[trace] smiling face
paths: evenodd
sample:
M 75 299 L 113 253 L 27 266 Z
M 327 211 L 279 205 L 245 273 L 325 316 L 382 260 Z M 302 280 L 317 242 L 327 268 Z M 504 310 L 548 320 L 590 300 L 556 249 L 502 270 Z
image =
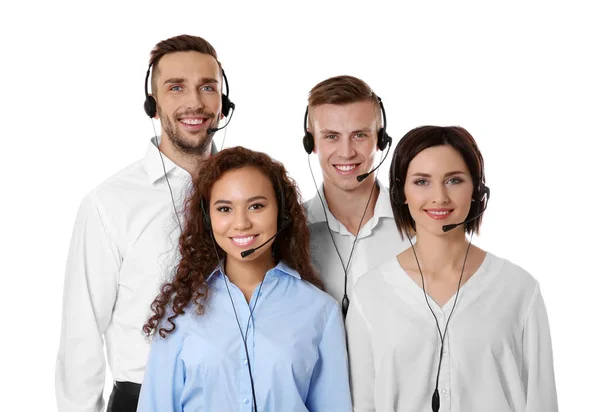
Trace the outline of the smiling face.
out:
M 253 167 L 245 167 L 224 173 L 214 184 L 210 194 L 210 215 L 214 237 L 219 246 L 227 253 L 227 259 L 246 261 L 255 261 L 259 259 L 272 260 L 271 252 L 273 241 L 257 250 L 252 254 L 244 258 L 241 257 L 241 252 L 260 245 L 277 232 L 278 204 L 274 189 L 269 178 L 258 169 Z
M 466 219 L 472 205 L 473 187 L 472 177 L 464 160 L 459 152 L 449 145 L 441 145 L 427 148 L 414 157 L 408 167 L 404 188 L 405 195 L 410 214 L 415 222 L 417 233 L 427 232 L 437 235 L 445 235 L 441 226 L 455 223 L 459 223 Z
M 315 140 L 315 151 L 318 156 L 323 175 L 325 186 L 332 185 L 339 189 L 346 191 L 353 191 L 361 184 L 357 180 L 357 176 L 370 171 L 373 165 L 377 149 L 377 136 L 378 110 L 370 99 L 341 105 L 329 104 L 324 104 L 314 107 L 311 112 L 312 133 Z M 375 175 L 370 175 L 367 180 L 373 180 Z
M 163 132 L 163 141 L 184 153 L 191 154 L 205 154 L 210 147 L 212 137 L 208 133 L 208 128 L 217 128 L 221 110 L 221 70 L 215 58 L 207 54 L 192 51 L 168 53 L 159 60 L 153 77 L 155 98 L 157 102 L 157 113 L 161 121 Z

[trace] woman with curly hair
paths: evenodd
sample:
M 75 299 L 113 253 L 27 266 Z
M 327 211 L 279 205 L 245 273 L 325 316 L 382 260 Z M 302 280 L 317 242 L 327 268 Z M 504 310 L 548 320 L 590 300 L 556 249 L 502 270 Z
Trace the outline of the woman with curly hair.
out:
M 340 310 L 336 301 L 322 290 L 323 286 L 310 263 L 308 227 L 295 183 L 287 175 L 284 166 L 264 154 L 237 147 L 225 150 L 205 161 L 194 181 L 193 190 L 186 202 L 185 221 L 179 243 L 180 260 L 172 280 L 164 284 L 151 307 L 153 314 L 143 328 L 147 336 L 154 336 L 140 396 L 138 411 L 320 411 L 351 411 L 344 329 Z

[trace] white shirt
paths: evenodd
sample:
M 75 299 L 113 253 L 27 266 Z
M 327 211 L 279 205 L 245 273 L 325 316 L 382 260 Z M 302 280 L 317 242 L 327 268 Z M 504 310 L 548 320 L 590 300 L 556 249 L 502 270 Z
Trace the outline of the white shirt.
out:
M 101 411 L 103 404 L 102 394 L 105 382 L 105 360 L 103 348 L 105 342 L 109 366 L 114 380 L 141 383 L 150 345 L 141 331 L 150 314 L 150 305 L 159 292 L 159 287 L 174 268 L 180 231 L 162 166 L 156 140 L 152 139 L 148 146 L 146 156 L 110 178 L 86 196 L 80 205 L 73 232 L 67 263 L 64 290 L 61 338 L 56 367 L 56 396 L 60 412 L 74 411 L 81 412 Z M 191 181 L 189 173 L 162 155 L 177 209 L 181 209 Z
M 488 252 L 482 265 L 460 290 L 455 310 L 448 325 L 439 382 L 440 412 L 454 411 L 519 412 L 553 412 L 558 410 L 553 367 L 553 359 L 547 314 L 537 281 L 521 268 Z M 426 303 L 422 288 L 405 273 L 394 257 L 363 276 L 356 286 L 346 321 L 348 339 L 354 412 L 431 411 L 431 401 L 434 390 L 441 343 L 433 316 Z M 428 299 L 443 332 L 454 302 L 454 296 L 441 308 L 429 297 Z
M 402 240 L 397 229 L 394 219 L 388 190 L 378 181 L 380 191 L 375 205 L 373 217 L 364 224 L 359 233 L 348 270 L 348 277 L 347 294 L 351 301 L 353 287 L 360 277 L 369 270 L 400 253 L 410 245 L 407 239 Z M 344 271 L 328 230 L 323 205 L 317 194 L 312 199 L 306 202 L 305 206 L 310 232 L 311 254 L 312 262 L 324 283 L 326 291 L 341 303 L 344 293 Z M 323 190 L 322 184 L 319 191 L 324 204 L 331 233 L 342 258 L 344 265 L 347 265 L 353 243 L 356 237 L 341 223 L 333 216 L 328 207 Z M 364 212 L 364 206 L 359 212 Z

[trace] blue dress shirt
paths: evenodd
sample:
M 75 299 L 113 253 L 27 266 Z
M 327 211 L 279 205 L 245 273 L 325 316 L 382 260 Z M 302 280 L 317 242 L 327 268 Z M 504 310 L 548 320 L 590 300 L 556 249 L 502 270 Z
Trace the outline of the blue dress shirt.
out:
M 207 278 L 210 290 L 203 315 L 198 315 L 193 304 L 189 305 L 184 314 L 175 318 L 176 330 L 163 339 L 157 334 L 151 346 L 137 411 L 156 411 L 253 412 L 252 393 L 247 363 L 251 362 L 258 412 L 351 412 L 351 402 L 344 326 L 338 303 L 332 297 L 300 278 L 299 273 L 280 262 L 276 267 L 267 272 L 261 289 L 256 288 L 248 305 L 240 289 L 230 282 L 219 267 Z M 245 332 L 248 324 L 247 343 L 249 360 L 246 355 L 239 328 Z M 238 327 L 225 281 L 229 287 L 239 321 Z M 257 302 L 251 319 L 250 310 Z

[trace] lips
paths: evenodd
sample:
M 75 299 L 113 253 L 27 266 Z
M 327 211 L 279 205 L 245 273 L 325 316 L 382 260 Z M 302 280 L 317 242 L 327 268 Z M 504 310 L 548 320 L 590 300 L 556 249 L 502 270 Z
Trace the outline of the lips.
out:
M 434 209 L 426 209 L 424 210 L 426 214 L 430 217 L 435 220 L 443 220 L 448 218 L 452 214 L 454 210 L 452 209 L 447 209 L 438 208 Z
M 233 244 L 237 246 L 244 247 L 251 245 L 255 240 L 258 236 L 259 235 L 246 235 L 244 236 L 240 236 L 232 237 L 230 238 Z
M 358 170 L 359 163 L 355 163 L 357 164 L 335 164 L 333 165 L 337 172 L 343 175 L 346 175 L 351 174 Z

